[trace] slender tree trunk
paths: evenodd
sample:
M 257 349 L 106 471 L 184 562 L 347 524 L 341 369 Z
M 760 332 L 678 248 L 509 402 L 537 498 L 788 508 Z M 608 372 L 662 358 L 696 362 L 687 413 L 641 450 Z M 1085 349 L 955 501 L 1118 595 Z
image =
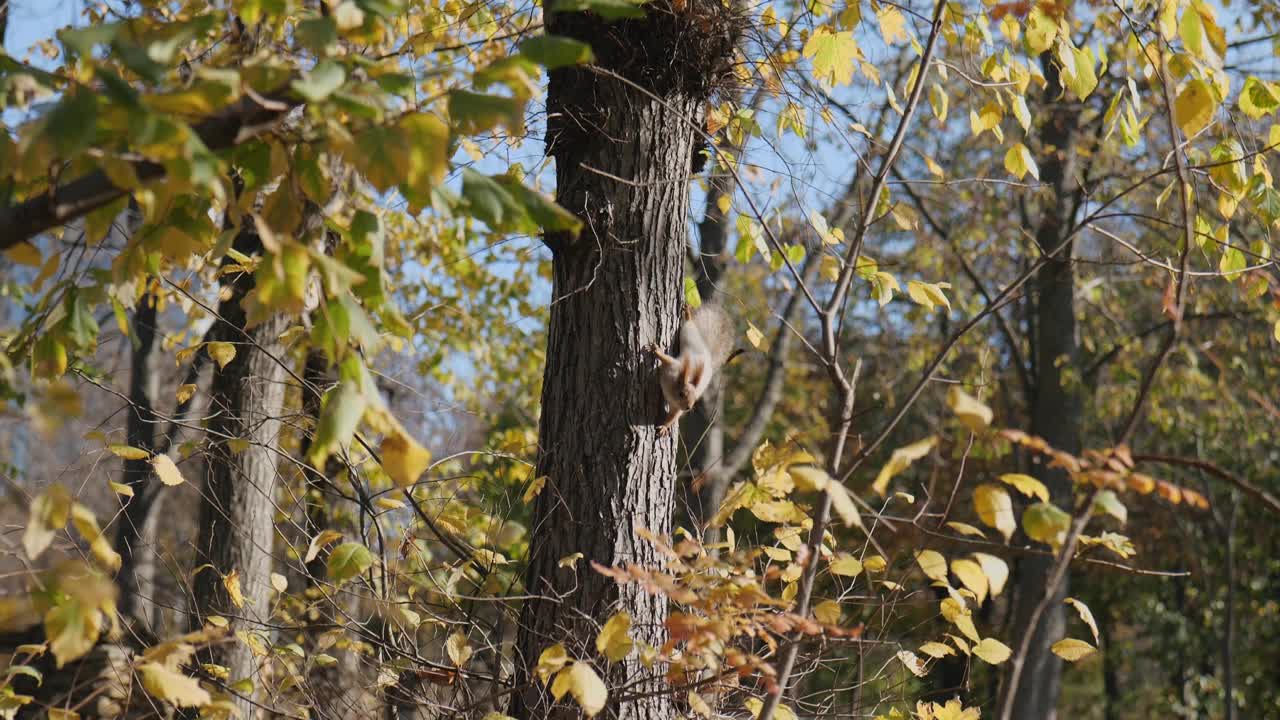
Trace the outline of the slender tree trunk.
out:
M 210 413 L 205 484 L 200 510 L 197 565 L 212 564 L 195 576 L 193 625 L 210 615 L 230 617 L 232 631 L 262 632 L 270 613 L 272 552 L 274 536 L 275 490 L 277 482 L 277 450 L 287 373 L 281 361 L 285 351 L 279 338 L 289 321 L 279 314 L 247 329 L 243 299 L 253 285 L 251 276 L 240 274 L 228 277 L 232 294 L 219 304 L 219 325 L 214 339 L 235 344 L 236 356 L 222 368 L 215 368 L 210 388 Z M 249 677 L 259 686 L 256 659 L 243 641 L 214 646 L 212 662 L 228 668 L 230 683 Z M 262 252 L 261 240 L 247 226 L 236 240 L 236 249 L 248 255 Z M 243 606 L 238 606 L 228 592 L 226 578 L 237 574 L 243 595 Z M 254 705 L 246 699 L 238 702 L 242 718 L 254 717 Z M 231 447 L 234 439 L 248 442 L 243 448 Z
M 622 587 L 592 569 L 592 564 L 662 566 L 663 558 L 636 530 L 670 534 L 676 483 L 675 438 L 656 433 L 664 409 L 653 358 L 644 348 L 652 342 L 671 349 L 679 324 L 687 237 L 688 187 L 692 153 L 704 106 L 708 71 L 680 53 L 712 53 L 721 41 L 726 57 L 733 39 L 698 35 L 697 22 L 682 14 L 715 9 L 697 1 L 681 9 L 647 6 L 645 19 L 610 24 L 582 13 L 550 13 L 546 29 L 591 43 L 604 72 L 576 68 L 553 71 L 548 96 L 548 146 L 557 166 L 557 201 L 584 221 L 580 237 L 552 233 L 545 239 L 553 254 L 553 292 L 539 434 L 538 474 L 548 479 L 534 506 L 524 604 L 516 644 L 518 662 L 510 714 L 518 719 L 582 716 L 570 697 L 552 707 L 550 695 L 531 671 L 543 649 L 563 642 L 572 657 L 590 660 L 596 656 L 592 642 L 601 624 L 619 610 L 630 614 L 636 641 L 660 647 L 665 639 L 666 601 L 633 585 Z M 613 696 L 602 718 L 670 720 L 677 715 L 673 698 L 661 691 L 660 670 L 647 671 L 634 658 L 610 667 L 592 662 L 610 689 L 649 676 L 656 680 L 627 688 L 641 698 L 622 704 Z M 559 560 L 578 551 L 586 556 L 574 566 L 560 567 Z
M 1057 448 L 1073 454 L 1081 450 L 1081 400 L 1076 389 L 1068 387 L 1067 376 L 1078 364 L 1077 326 L 1074 303 L 1075 279 L 1071 243 L 1043 265 L 1034 278 L 1037 302 L 1035 308 L 1037 384 L 1031 407 L 1031 432 Z M 1018 579 L 1014 637 L 1034 631 L 1021 680 L 1014 699 L 1012 717 L 1022 720 L 1048 720 L 1054 717 L 1060 689 L 1062 662 L 1049 650 L 1052 643 L 1065 636 L 1066 615 L 1061 600 L 1068 593 L 1069 577 L 1060 584 L 1055 601 L 1050 603 L 1035 629 L 1027 626 L 1042 595 L 1055 558 L 1047 556 L 1023 557 Z M 1044 153 L 1040 161 L 1041 179 L 1054 193 L 1046 199 L 1036 236 L 1040 252 L 1049 253 L 1060 247 L 1070 228 L 1074 188 L 1073 156 L 1079 111 L 1062 103 L 1063 90 L 1057 65 L 1046 59 L 1042 63 L 1047 83 L 1045 93 L 1047 111 L 1038 131 Z M 1073 498 L 1071 480 L 1063 470 L 1042 467 L 1035 473 L 1048 485 L 1055 504 L 1070 509 Z
M 146 532 L 150 501 L 147 496 L 152 469 L 149 459 L 132 459 L 123 461 L 123 482 L 133 489 L 133 496 L 125 498 L 122 515 L 115 539 L 115 548 L 122 560 L 118 581 L 120 588 L 119 610 L 123 616 L 146 625 L 152 623 L 155 563 L 154 552 L 146 548 Z M 157 419 L 153 405 L 155 377 L 149 366 L 157 334 L 157 307 L 155 294 L 148 291 L 139 299 L 133 315 L 131 365 L 128 391 L 130 406 L 126 421 L 126 444 L 149 452 L 154 451 Z

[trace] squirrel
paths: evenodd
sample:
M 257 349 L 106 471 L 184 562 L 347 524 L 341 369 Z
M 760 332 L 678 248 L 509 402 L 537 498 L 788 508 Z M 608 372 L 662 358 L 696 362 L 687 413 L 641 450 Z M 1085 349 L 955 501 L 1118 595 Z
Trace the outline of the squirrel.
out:
M 686 311 L 686 318 L 679 329 L 679 355 L 672 357 L 653 344 L 648 347 L 659 360 L 659 377 L 662 391 L 668 408 L 667 415 L 659 427 L 659 436 L 665 436 L 680 416 L 689 411 L 708 389 L 716 373 L 739 353 L 734 347 L 735 335 L 730 318 L 723 308 L 713 302 L 705 302 L 693 311 Z

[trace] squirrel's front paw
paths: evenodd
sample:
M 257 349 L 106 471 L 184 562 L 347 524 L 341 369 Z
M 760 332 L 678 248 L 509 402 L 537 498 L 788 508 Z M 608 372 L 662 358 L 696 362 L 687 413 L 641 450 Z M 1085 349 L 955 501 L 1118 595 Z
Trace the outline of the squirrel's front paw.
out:
M 671 425 L 668 424 L 658 425 L 656 436 L 660 439 L 666 438 L 671 432 Z

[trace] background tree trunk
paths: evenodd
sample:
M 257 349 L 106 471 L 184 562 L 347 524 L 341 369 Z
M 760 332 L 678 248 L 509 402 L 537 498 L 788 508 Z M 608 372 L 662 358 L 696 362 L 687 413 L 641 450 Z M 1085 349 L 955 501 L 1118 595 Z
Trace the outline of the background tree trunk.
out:
M 288 324 L 287 318 L 278 314 L 251 328 L 247 328 L 243 300 L 253 285 L 251 276 L 239 274 L 229 279 L 232 294 L 219 305 L 219 320 L 214 339 L 235 344 L 236 356 L 222 368 L 215 367 L 210 387 L 210 413 L 205 486 L 201 504 L 196 565 L 212 564 L 195 576 L 193 624 L 200 624 L 207 615 L 222 615 L 232 620 L 232 631 L 260 630 L 270 614 L 272 551 L 274 536 L 275 490 L 277 482 L 277 451 L 287 372 L 281 361 L 285 351 L 279 337 Z M 230 683 L 255 675 L 256 660 L 245 643 L 237 641 L 213 647 L 213 662 L 228 668 Z M 237 239 L 236 249 L 248 255 L 261 251 L 261 242 L 253 230 L 245 228 Z M 245 602 L 238 608 L 230 597 L 223 579 L 237 571 Z M 243 718 L 254 717 L 254 705 L 243 698 L 238 704 Z M 238 453 L 229 444 L 235 438 L 249 443 Z
M 1075 455 L 1081 451 L 1081 399 L 1077 390 L 1068 386 L 1065 376 L 1079 365 L 1077 330 L 1074 302 L 1075 279 L 1072 241 L 1041 267 L 1035 278 L 1036 305 L 1034 309 L 1036 386 L 1031 405 L 1031 433 L 1045 439 L 1051 446 Z M 1041 599 L 1055 559 L 1050 556 L 1029 556 L 1019 560 L 1016 610 L 1012 638 L 1034 631 L 1017 692 L 1014 697 L 1012 717 L 1029 720 L 1053 719 L 1061 685 L 1062 661 L 1049 650 L 1052 643 L 1065 636 L 1066 615 L 1061 599 L 1068 594 L 1069 576 L 1060 584 L 1055 601 L 1049 604 L 1036 628 L 1028 628 L 1034 609 Z M 1050 253 L 1060 247 L 1070 231 L 1075 204 L 1074 147 L 1079 111 L 1063 102 L 1063 89 L 1057 64 L 1042 57 L 1042 67 L 1046 78 L 1045 113 L 1038 129 L 1043 153 L 1039 163 L 1042 179 L 1052 194 L 1046 197 L 1036 236 L 1039 253 Z M 1063 470 L 1040 467 L 1034 473 L 1049 487 L 1054 503 L 1069 510 L 1073 501 L 1072 481 Z
M 149 459 L 128 459 L 123 461 L 123 482 L 134 490 L 134 496 L 125 499 L 115 546 L 122 559 L 118 580 L 120 587 L 119 609 L 123 617 L 149 626 L 153 621 L 155 557 L 154 551 L 147 548 L 146 531 L 150 503 L 143 497 L 148 491 L 152 469 Z M 157 419 L 153 406 L 155 375 L 149 366 L 157 334 L 157 311 L 155 294 L 146 291 L 140 298 L 133 314 L 131 363 L 129 393 L 130 408 L 126 418 L 126 444 L 149 452 L 154 451 Z
M 635 640 L 659 647 L 665 639 L 666 601 L 632 586 L 622 587 L 591 569 L 591 564 L 662 566 L 663 558 L 635 532 L 641 527 L 662 536 L 670 533 L 676 484 L 675 438 L 656 435 L 664 407 L 649 343 L 671 348 L 679 325 L 687 229 L 689 173 L 709 81 L 732 47 L 733 37 L 701 37 L 691 12 L 714 10 L 715 3 L 693 4 L 683 11 L 649 6 L 645 19 L 609 24 L 581 13 L 549 13 L 547 32 L 575 37 L 592 44 L 599 65 L 623 77 L 574 68 L 552 72 L 548 98 L 548 148 L 557 162 L 557 201 L 582 219 L 585 228 L 576 240 L 560 232 L 545 238 L 553 253 L 553 293 L 539 435 L 538 475 L 548 479 L 535 504 L 524 602 L 516 644 L 518 663 L 510 714 L 517 718 L 580 717 L 570 698 L 552 708 L 550 695 L 531 673 L 541 651 L 564 642 L 573 658 L 592 658 L 598 626 L 618 610 L 630 613 Z M 621 705 L 612 696 L 604 717 L 669 720 L 677 715 L 673 701 L 657 683 L 628 687 L 628 692 L 645 696 Z M 637 680 L 646 671 L 634 659 L 609 668 L 594 664 L 610 687 Z M 575 568 L 558 566 L 558 560 L 577 551 L 585 555 Z M 729 30 L 722 25 L 705 25 L 718 34 Z

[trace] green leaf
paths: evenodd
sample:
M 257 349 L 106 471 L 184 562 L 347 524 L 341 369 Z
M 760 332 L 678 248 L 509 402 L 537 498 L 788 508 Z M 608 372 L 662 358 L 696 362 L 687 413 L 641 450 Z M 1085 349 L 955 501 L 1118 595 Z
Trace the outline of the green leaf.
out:
M 309 456 L 311 464 L 319 468 L 329 456 L 350 442 L 368 405 L 368 400 L 354 381 L 343 380 L 325 394 L 322 404 L 321 414 Z
M 64 46 L 72 55 L 89 56 L 97 45 L 111 43 L 122 26 L 122 23 L 109 23 L 105 24 L 90 24 L 83 27 L 74 28 L 68 28 L 58 31 L 57 36 Z
M 96 132 L 96 120 L 98 105 L 97 95 L 86 90 L 67 93 L 49 114 L 45 122 L 44 135 L 49 138 L 55 151 L 59 157 L 65 158 L 78 152 L 93 142 Z
M 594 56 L 590 46 L 585 43 L 570 38 L 551 35 L 543 35 L 528 39 L 519 45 L 519 52 L 533 61 L 550 69 L 566 66 L 594 62 Z
M 322 101 L 343 85 L 346 78 L 346 72 L 342 65 L 335 62 L 326 60 L 319 63 L 302 77 L 291 84 L 292 88 L 308 102 L 317 102 Z
M 372 566 L 375 559 L 370 550 L 360 543 L 345 543 L 335 548 L 329 555 L 327 567 L 329 579 L 336 584 L 341 584 L 362 574 Z
M 507 189 L 490 177 L 466 167 L 463 171 L 463 182 L 462 197 L 472 214 L 491 228 L 497 231 L 532 232 L 522 207 Z
M 339 35 L 335 19 L 328 17 L 321 17 L 317 18 L 309 18 L 298 22 L 295 32 L 295 38 L 302 46 L 315 52 L 320 53 L 337 43 Z
M 1071 516 L 1051 503 L 1039 502 L 1028 507 L 1023 515 L 1022 524 L 1024 532 L 1033 540 L 1057 547 L 1064 541 L 1071 524 Z
M 528 187 L 512 175 L 503 175 L 493 178 L 501 184 L 523 208 L 528 218 L 540 228 L 546 232 L 567 231 L 576 235 L 583 225 L 582 221 L 570 212 L 554 202 L 551 198 Z
M 1109 515 L 1117 519 L 1123 526 L 1127 521 L 1127 507 L 1121 502 L 1116 493 L 1110 490 L 1103 490 L 1097 495 L 1096 502 L 1099 508 Z
M 462 134 L 475 134 L 485 132 L 500 125 L 505 127 L 513 135 L 523 134 L 524 116 L 523 103 L 513 98 L 478 93 L 462 90 L 455 90 L 449 94 L 449 114 L 455 128 Z

